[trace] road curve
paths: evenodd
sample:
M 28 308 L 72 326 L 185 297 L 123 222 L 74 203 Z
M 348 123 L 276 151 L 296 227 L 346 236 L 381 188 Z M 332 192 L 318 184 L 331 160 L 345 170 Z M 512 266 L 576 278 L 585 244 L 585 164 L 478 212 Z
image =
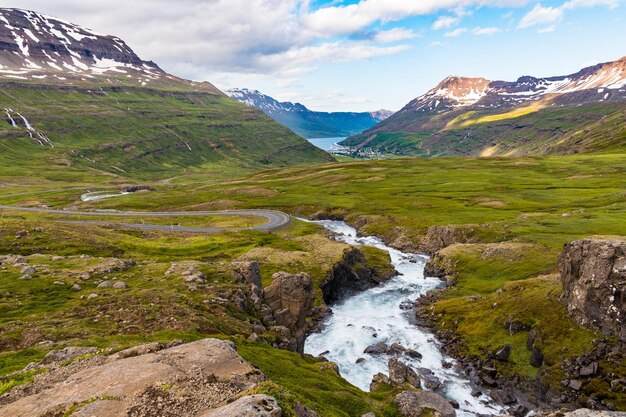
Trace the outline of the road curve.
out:
M 74 216 L 78 215 L 83 216 L 130 217 L 153 218 L 178 217 L 232 216 L 250 216 L 267 218 L 267 222 L 261 225 L 247 228 L 224 228 L 196 227 L 157 225 L 133 223 L 118 223 L 98 221 L 60 221 L 66 223 L 100 226 L 114 225 L 121 228 L 154 231 L 167 231 L 193 233 L 215 233 L 231 231 L 253 230 L 260 231 L 270 231 L 280 228 L 289 224 L 291 219 L 289 215 L 279 211 L 259 209 L 253 210 L 235 210 L 180 212 L 156 212 L 100 211 L 82 211 L 60 210 L 0 205 L 0 210 L 7 210 L 34 213 Z

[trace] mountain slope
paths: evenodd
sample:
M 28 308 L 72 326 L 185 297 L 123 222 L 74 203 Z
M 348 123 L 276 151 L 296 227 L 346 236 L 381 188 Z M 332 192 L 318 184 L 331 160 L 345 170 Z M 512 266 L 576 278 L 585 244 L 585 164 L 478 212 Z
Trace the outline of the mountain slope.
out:
M 167 74 L 154 63 L 142 60 L 119 38 L 98 34 L 73 24 L 32 12 L 13 9 L 0 9 L 0 95 L 5 121 L 0 127 L 0 174 L 27 176 L 34 171 L 95 171 L 136 178 L 162 178 L 198 171 L 224 175 L 230 172 L 246 172 L 269 167 L 329 161 L 331 157 L 259 112 L 230 99 L 211 84 L 187 81 Z
M 626 57 L 617 61 L 586 68 L 573 75 L 547 78 L 521 77 L 516 82 L 490 81 L 480 78 L 448 77 L 432 90 L 412 101 L 393 116 L 361 134 L 347 139 L 341 144 L 353 147 L 359 152 L 365 150 L 406 155 L 430 156 L 503 155 L 515 156 L 626 150 Z
M 241 89 L 232 89 L 226 92 L 232 98 L 262 111 L 278 122 L 286 126 L 296 133 L 306 138 L 343 137 L 362 132 L 390 116 L 393 112 L 382 110 L 374 112 L 363 112 L 359 113 L 347 112 L 335 112 L 331 113 L 311 111 L 300 103 L 280 102 L 255 90 Z

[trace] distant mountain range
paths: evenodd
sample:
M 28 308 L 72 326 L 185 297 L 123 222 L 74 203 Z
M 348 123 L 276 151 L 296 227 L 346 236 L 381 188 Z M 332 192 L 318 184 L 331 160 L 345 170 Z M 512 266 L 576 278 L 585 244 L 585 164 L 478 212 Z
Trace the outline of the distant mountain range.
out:
M 118 37 L 100 34 L 72 23 L 30 11 L 15 9 L 0 9 L 0 98 L 5 121 L 0 127 L 0 165 L 12 166 L 16 175 L 23 171 L 56 168 L 65 172 L 88 169 L 114 175 L 144 178 L 168 177 L 196 170 L 221 174 L 229 171 L 248 172 L 264 168 L 331 161 L 331 157 L 262 113 L 232 100 L 208 82 L 187 81 L 164 72 L 156 63 L 142 60 Z
M 373 112 L 335 112 L 329 113 L 312 111 L 300 103 L 281 102 L 256 90 L 240 89 L 233 89 L 225 92 L 232 98 L 262 111 L 278 122 L 286 126 L 299 135 L 306 138 L 343 137 L 363 132 L 390 116 L 394 113 L 385 109 Z
M 448 77 L 430 91 L 412 101 L 394 115 L 363 133 L 348 138 L 342 144 L 353 148 L 355 153 L 387 153 L 428 157 L 443 156 L 501 155 L 514 156 L 558 153 L 562 154 L 620 149 L 626 150 L 626 57 L 616 61 L 596 65 L 567 76 L 540 78 L 525 76 L 514 82 L 490 81 L 483 78 Z

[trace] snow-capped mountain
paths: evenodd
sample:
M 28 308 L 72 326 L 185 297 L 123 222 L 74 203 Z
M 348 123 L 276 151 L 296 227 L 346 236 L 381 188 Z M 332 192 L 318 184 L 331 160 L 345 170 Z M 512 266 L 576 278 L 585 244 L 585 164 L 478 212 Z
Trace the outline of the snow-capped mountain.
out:
M 226 92 L 231 98 L 261 110 L 271 116 L 274 114 L 281 112 L 304 112 L 309 111 L 304 105 L 297 103 L 285 102 L 281 102 L 256 90 L 251 90 L 243 88 L 245 89 L 231 89 Z
M 344 112 L 329 113 L 312 111 L 300 103 L 281 102 L 256 90 L 242 89 L 232 89 L 225 92 L 232 98 L 262 111 L 280 123 L 288 127 L 296 133 L 306 138 L 333 137 L 342 137 L 361 132 L 373 126 L 377 123 L 389 117 L 393 112 L 386 110 L 380 110 L 372 112 L 362 112 L 358 113 Z
M 626 126 L 622 112 L 626 105 L 626 57 L 618 60 L 589 67 L 570 75 L 543 78 L 524 76 L 515 81 L 490 81 L 486 79 L 452 76 L 445 79 L 434 88 L 413 100 L 397 113 L 361 134 L 353 136 L 341 143 L 356 149 L 367 148 L 378 151 L 429 156 L 458 155 L 516 155 L 558 152 L 582 152 L 620 144 L 621 126 Z M 579 137 L 581 131 L 585 136 Z
M 0 108 L 4 122 L 0 124 L 0 164 L 18 169 L 29 165 L 64 170 L 95 170 L 114 175 L 168 175 L 201 166 L 236 166 L 248 170 L 301 163 L 331 161 L 332 157 L 273 121 L 261 112 L 236 103 L 208 82 L 195 82 L 178 78 L 163 71 L 154 63 L 142 59 L 119 37 L 100 34 L 72 23 L 31 11 L 0 8 L 0 79 L 2 103 Z
M 586 96 L 596 100 L 605 100 L 616 94 L 622 97 L 626 86 L 626 57 L 619 60 L 586 68 L 574 74 L 563 76 L 544 78 L 525 76 L 513 82 L 501 81 L 490 81 L 483 78 L 475 78 L 452 76 L 446 78 L 434 88 L 411 102 L 406 106 L 407 110 L 424 112 L 449 110 L 453 108 L 470 106 L 485 107 L 513 106 L 543 99 L 547 97 L 554 98 L 559 95 L 586 92 Z
M 145 86 L 153 82 L 167 78 L 175 80 L 164 72 L 153 62 L 142 60 L 121 38 L 97 33 L 91 30 L 63 20 L 26 10 L 2 8 L 0 12 L 0 79 L 42 81 L 88 80 L 107 77 L 119 79 L 125 78 L 125 82 Z

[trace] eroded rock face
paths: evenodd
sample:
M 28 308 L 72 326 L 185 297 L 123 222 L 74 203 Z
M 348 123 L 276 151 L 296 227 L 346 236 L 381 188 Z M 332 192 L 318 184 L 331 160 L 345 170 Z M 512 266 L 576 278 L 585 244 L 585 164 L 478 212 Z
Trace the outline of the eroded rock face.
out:
M 454 244 L 463 243 L 470 243 L 474 228 L 472 225 L 449 225 L 445 226 L 433 226 L 429 227 L 426 235 L 421 239 L 419 247 L 421 251 L 431 255 L 442 249 Z
M 282 327 L 288 330 L 289 334 L 285 334 L 285 338 L 291 338 L 290 349 L 299 353 L 303 353 L 306 334 L 307 318 L 311 311 L 315 297 L 315 291 L 312 280 L 308 274 L 302 273 L 294 275 L 284 272 L 278 272 L 272 276 L 272 284 L 263 290 L 263 297 L 271 312 L 271 318 L 266 318 L 265 321 L 273 321 L 277 326 Z
M 421 417 L 423 412 L 427 410 L 433 410 L 437 413 L 436 415 L 443 417 L 456 417 L 456 412 L 451 404 L 442 396 L 428 391 L 415 392 L 405 391 L 395 397 L 395 402 L 401 414 L 405 417 Z
M 282 411 L 274 398 L 266 395 L 253 395 L 249 396 L 243 397 L 232 403 L 214 410 L 209 411 L 197 416 L 200 417 L 282 417 Z
M 137 348 L 134 356 L 120 355 L 96 362 L 68 376 L 57 378 L 52 374 L 65 372 L 63 368 L 56 369 L 35 379 L 29 388 L 21 391 L 22 395 L 9 396 L 9 402 L 0 400 L 0 415 L 16 417 L 39 417 L 62 416 L 72 407 L 79 407 L 74 415 L 106 417 L 140 417 L 185 415 L 194 416 L 247 416 L 280 417 L 280 408 L 276 410 L 275 402 L 267 401 L 274 411 L 254 414 L 206 414 L 211 410 L 232 399 L 237 395 L 265 380 L 265 376 L 238 355 L 232 343 L 213 339 L 206 339 L 157 351 L 152 344 L 146 349 Z
M 626 341 L 626 240 L 620 239 L 585 239 L 566 244 L 559 257 L 559 266 L 564 290 L 563 299 L 568 310 L 579 324 Z
M 328 305 L 334 304 L 349 296 L 375 287 L 384 281 L 392 277 L 393 274 L 386 276 L 380 276 L 376 269 L 367 265 L 366 259 L 363 253 L 355 248 L 346 251 L 342 261 L 334 266 L 330 274 L 322 285 L 322 291 L 324 302 Z

